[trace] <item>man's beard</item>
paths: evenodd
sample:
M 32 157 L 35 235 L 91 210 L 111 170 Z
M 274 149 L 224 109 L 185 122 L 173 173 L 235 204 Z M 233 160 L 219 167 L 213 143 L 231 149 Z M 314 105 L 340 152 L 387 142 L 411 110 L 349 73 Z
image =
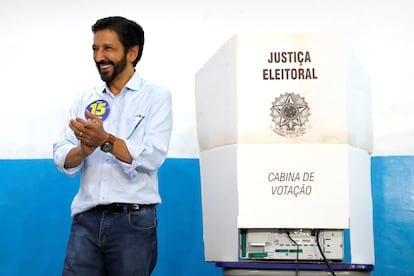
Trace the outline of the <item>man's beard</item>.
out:
M 102 80 L 108 85 L 116 78 L 120 75 L 122 71 L 126 68 L 127 64 L 127 59 L 125 54 L 122 59 L 117 63 L 116 63 L 112 61 L 101 61 L 97 63 L 96 64 L 97 68 Z M 108 72 L 101 72 L 100 65 L 104 65 L 105 64 L 111 64 L 113 67 L 113 73 L 111 74 Z

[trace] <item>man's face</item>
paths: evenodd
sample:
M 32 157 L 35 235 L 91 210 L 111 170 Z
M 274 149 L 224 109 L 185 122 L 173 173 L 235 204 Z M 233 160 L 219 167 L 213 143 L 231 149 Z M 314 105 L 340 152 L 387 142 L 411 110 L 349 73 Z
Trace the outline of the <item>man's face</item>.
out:
M 93 55 L 97 68 L 102 80 L 108 84 L 117 79 L 124 71 L 127 65 L 127 59 L 125 53 L 124 47 L 120 41 L 116 32 L 108 29 L 107 29 L 96 32 L 95 34 L 92 49 L 93 47 Z

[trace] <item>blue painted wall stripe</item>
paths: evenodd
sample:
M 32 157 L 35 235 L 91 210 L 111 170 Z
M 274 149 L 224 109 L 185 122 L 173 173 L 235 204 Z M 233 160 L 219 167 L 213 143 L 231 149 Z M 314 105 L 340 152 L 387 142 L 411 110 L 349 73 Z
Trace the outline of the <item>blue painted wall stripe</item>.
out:
M 71 221 L 70 214 L 70 203 L 78 188 L 78 177 L 70 178 L 58 172 L 51 159 L 36 159 L 32 160 L 0 160 L 0 213 L 2 220 L 0 231 L 0 271 L 1 275 L 25 276 L 30 275 L 60 275 Z M 205 263 L 203 253 L 200 176 L 198 159 L 178 159 L 169 158 L 159 172 L 160 187 L 163 203 L 158 207 L 159 221 L 159 260 L 153 276 L 175 275 L 179 276 L 192 275 L 207 276 L 221 275 L 221 270 L 212 263 Z M 412 260 L 414 253 L 414 239 L 411 235 L 414 231 L 414 156 L 372 157 L 372 186 L 374 213 L 374 231 L 376 263 L 373 275 L 414 275 Z
M 393 157 L 376 157 L 372 158 L 371 172 L 372 184 L 374 220 L 374 237 L 376 258 L 375 275 L 414 275 L 413 259 L 414 255 L 414 156 L 395 156 Z

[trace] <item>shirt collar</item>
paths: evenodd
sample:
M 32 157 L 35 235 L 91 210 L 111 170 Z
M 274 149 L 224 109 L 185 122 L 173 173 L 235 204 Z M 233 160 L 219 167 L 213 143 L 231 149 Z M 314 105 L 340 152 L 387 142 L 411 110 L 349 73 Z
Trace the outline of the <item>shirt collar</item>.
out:
M 126 89 L 129 90 L 134 91 L 138 91 L 141 86 L 143 81 L 138 72 L 136 70 L 133 75 L 130 80 L 129 80 L 125 86 Z M 106 83 L 104 83 L 97 89 L 103 93 L 107 93 L 109 92 L 109 88 L 107 87 Z

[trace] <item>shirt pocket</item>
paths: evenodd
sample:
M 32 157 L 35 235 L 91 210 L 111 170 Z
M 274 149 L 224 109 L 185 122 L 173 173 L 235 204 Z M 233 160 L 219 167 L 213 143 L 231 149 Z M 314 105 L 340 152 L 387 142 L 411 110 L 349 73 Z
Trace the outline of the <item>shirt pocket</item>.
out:
M 142 125 L 145 118 L 145 115 L 141 114 L 138 114 L 134 116 L 129 118 L 128 121 L 128 125 L 127 129 L 129 129 L 129 130 L 125 139 L 129 139 L 133 137 L 139 130 Z

